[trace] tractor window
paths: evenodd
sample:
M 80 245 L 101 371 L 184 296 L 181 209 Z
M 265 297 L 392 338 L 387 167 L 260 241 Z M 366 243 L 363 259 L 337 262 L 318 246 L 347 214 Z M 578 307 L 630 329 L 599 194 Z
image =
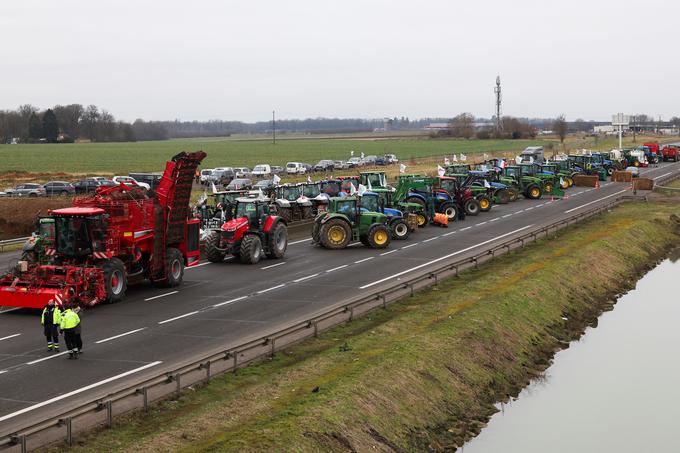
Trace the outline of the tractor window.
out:
M 321 185 L 322 191 L 332 196 L 337 196 L 339 193 L 341 188 L 339 182 L 337 181 L 330 181 L 326 182 L 323 182 Z
M 55 225 L 54 221 L 48 220 L 41 220 L 39 224 L 38 235 L 47 238 L 55 238 Z
M 236 213 L 236 217 L 244 217 L 253 218 L 257 216 L 257 208 L 255 203 L 238 203 Z
M 445 179 L 441 179 L 440 182 L 440 187 L 450 193 L 454 192 L 455 190 L 455 181 L 453 180 Z
M 513 177 L 517 177 L 518 175 L 518 169 L 514 168 L 506 168 L 505 171 L 506 176 Z
M 86 219 L 82 218 L 68 217 L 55 217 L 56 245 L 57 251 L 67 256 L 82 256 L 92 254 L 92 246 Z
M 318 186 L 315 184 L 309 184 L 303 186 L 303 193 L 306 197 L 313 198 L 314 198 L 320 194 L 320 190 Z
M 365 195 L 361 197 L 361 207 L 365 209 L 370 212 L 379 212 L 378 197 L 373 195 Z
M 289 201 L 295 201 L 299 197 L 299 193 L 298 188 L 294 186 L 288 187 L 283 186 L 281 190 L 282 198 Z
M 371 187 L 384 187 L 384 182 L 382 174 L 367 174 L 361 176 L 362 180 L 362 184 L 368 187 L 370 182 Z
M 354 218 L 354 214 L 355 204 L 354 200 L 351 200 L 347 201 L 341 201 L 337 203 L 337 212 L 341 214 L 343 214 L 349 217 L 352 219 Z

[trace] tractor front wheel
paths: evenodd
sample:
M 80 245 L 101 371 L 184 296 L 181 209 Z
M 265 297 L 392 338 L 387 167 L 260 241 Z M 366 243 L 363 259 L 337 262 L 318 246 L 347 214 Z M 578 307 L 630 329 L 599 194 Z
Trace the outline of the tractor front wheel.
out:
M 417 213 L 416 215 L 418 228 L 423 228 L 427 226 L 428 222 L 428 220 L 425 214 L 421 213 Z
M 445 214 L 449 222 L 452 222 L 458 219 L 458 208 L 456 205 L 449 203 L 445 203 L 442 207 L 443 214 Z
M 472 198 L 467 200 L 466 199 L 464 206 L 466 214 L 470 216 L 476 216 L 479 214 L 480 210 L 480 205 L 479 203 L 476 199 Z
M 511 196 L 510 198 L 510 193 L 508 189 L 501 189 L 496 192 L 495 196 L 498 200 L 499 205 L 500 204 L 505 204 L 509 203 Z
M 302 219 L 308 219 L 313 218 L 312 206 L 304 206 L 302 207 L 301 208 L 301 215 Z
M 490 198 L 486 195 L 481 195 L 477 200 L 479 204 L 480 210 L 483 212 L 487 212 L 491 209 L 492 203 Z
M 342 249 L 346 248 L 350 240 L 351 236 L 350 228 L 347 222 L 338 218 L 330 220 L 322 225 L 320 232 L 320 242 L 323 247 L 330 249 Z
M 532 199 L 538 199 L 542 196 L 542 192 L 540 187 L 539 187 L 535 185 L 531 186 L 527 189 L 526 194 L 527 198 Z
M 183 280 L 184 264 L 184 260 L 181 252 L 175 248 L 168 248 L 166 251 L 166 281 L 165 279 L 166 286 L 172 287 L 179 286 Z
M 207 259 L 211 262 L 215 263 L 224 261 L 225 257 L 227 253 L 218 249 L 220 240 L 220 232 L 216 231 L 211 231 L 206 237 L 204 241 L 204 252 Z
M 408 223 L 402 218 L 398 218 L 390 222 L 390 227 L 393 239 L 400 240 L 405 240 L 409 237 L 410 233 L 410 229 Z
M 259 236 L 255 234 L 245 234 L 241 241 L 240 250 L 240 259 L 243 264 L 255 264 L 259 262 L 263 253 L 261 240 Z
M 508 188 L 509 201 L 514 202 L 518 200 L 519 195 L 518 191 L 514 188 Z
M 390 242 L 390 235 L 386 225 L 379 224 L 371 227 L 368 232 L 367 239 L 370 247 L 380 249 L 388 247 Z
M 127 286 L 127 275 L 123 261 L 114 257 L 104 263 L 102 266 L 106 296 L 104 302 L 109 303 L 119 302 L 124 298 Z
M 288 234 L 286 225 L 280 222 L 279 222 L 273 230 L 268 233 L 268 248 L 267 257 L 271 259 L 279 259 L 283 257 L 286 251 L 288 243 Z
M 544 191 L 547 193 L 552 193 L 553 191 L 553 186 L 552 182 L 546 182 L 544 185 Z

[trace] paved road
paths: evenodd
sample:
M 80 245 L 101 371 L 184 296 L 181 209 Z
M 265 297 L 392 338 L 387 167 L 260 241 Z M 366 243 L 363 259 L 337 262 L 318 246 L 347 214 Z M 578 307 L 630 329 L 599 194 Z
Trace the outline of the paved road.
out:
M 130 287 L 126 300 L 118 304 L 98 306 L 83 314 L 83 334 L 86 353 L 77 361 L 66 360 L 66 356 L 47 352 L 36 310 L 16 310 L 0 312 L 0 435 L 12 432 L 22 419 L 52 414 L 61 407 L 75 405 L 80 401 L 124 387 L 126 380 L 154 374 L 190 359 L 196 355 L 264 335 L 278 326 L 307 319 L 312 315 L 344 300 L 392 284 L 401 277 L 451 256 L 465 257 L 484 245 L 520 234 L 530 228 L 550 223 L 606 202 L 621 194 L 630 193 L 629 184 L 605 183 L 598 189 L 575 187 L 568 191 L 569 197 L 563 200 L 521 200 L 512 204 L 496 206 L 488 213 L 450 224 L 448 229 L 429 227 L 414 233 L 408 241 L 394 241 L 388 250 L 372 250 L 359 245 L 337 252 L 310 246 L 310 239 L 292 241 L 284 260 L 266 260 L 255 266 L 246 266 L 232 260 L 219 264 L 206 263 L 186 271 L 184 285 L 172 291 L 149 285 Z M 645 176 L 656 178 L 680 172 L 680 163 L 665 163 L 656 168 L 642 169 Z

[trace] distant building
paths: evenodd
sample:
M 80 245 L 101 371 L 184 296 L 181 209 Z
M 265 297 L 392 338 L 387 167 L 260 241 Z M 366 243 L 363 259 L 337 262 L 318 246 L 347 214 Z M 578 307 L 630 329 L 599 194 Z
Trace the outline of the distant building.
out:
M 451 128 L 450 124 L 448 123 L 429 123 L 431 124 L 425 126 L 424 129 L 426 130 L 433 131 L 437 131 L 450 130 Z

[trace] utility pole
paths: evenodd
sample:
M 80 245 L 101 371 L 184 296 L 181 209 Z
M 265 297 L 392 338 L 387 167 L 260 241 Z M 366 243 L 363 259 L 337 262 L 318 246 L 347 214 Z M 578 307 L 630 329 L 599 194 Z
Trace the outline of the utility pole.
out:
M 633 132 L 633 143 L 636 143 L 636 122 L 637 118 L 635 115 L 631 117 L 633 128 L 632 126 Z
M 501 104 L 502 100 L 501 91 L 501 87 L 500 76 L 497 76 L 496 81 L 496 85 L 494 91 L 496 98 L 496 134 L 498 138 L 502 132 L 501 111 Z
M 275 114 L 275 110 L 273 110 L 272 113 L 272 117 L 273 135 L 273 145 L 277 144 L 276 143 L 276 129 Z

